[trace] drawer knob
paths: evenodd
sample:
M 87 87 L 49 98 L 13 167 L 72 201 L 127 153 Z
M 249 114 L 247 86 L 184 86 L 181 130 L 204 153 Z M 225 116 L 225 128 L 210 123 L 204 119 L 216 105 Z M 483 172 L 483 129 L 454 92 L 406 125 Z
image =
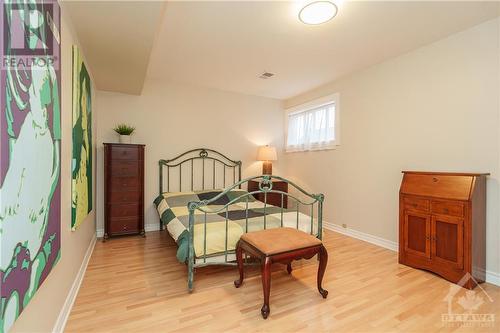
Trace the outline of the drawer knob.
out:
M 434 177 L 432 179 L 433 182 L 438 182 L 438 178 Z
M 449 213 L 449 209 L 448 208 L 444 208 L 444 213 Z

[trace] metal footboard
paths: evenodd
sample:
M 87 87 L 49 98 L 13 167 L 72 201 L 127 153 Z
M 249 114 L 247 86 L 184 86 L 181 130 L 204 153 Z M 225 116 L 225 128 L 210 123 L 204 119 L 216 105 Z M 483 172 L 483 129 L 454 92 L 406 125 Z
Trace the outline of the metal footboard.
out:
M 281 196 L 280 226 L 284 227 L 284 217 L 285 213 L 291 213 L 290 209 L 284 209 L 284 199 L 295 201 L 296 223 L 295 227 L 299 229 L 300 225 L 300 221 L 301 206 L 303 211 L 309 206 L 311 208 L 306 210 L 310 217 L 309 232 L 322 240 L 322 214 L 324 194 L 310 194 L 294 183 L 287 179 L 278 176 L 264 175 L 244 179 L 235 183 L 216 196 L 208 200 L 192 202 L 188 203 L 189 218 L 188 259 L 188 287 L 189 291 L 193 291 L 194 268 L 211 265 L 237 265 L 231 257 L 236 251 L 228 247 L 229 227 L 229 220 L 228 216 L 231 205 L 242 202 L 246 205 L 245 216 L 245 225 L 244 232 L 248 232 L 249 228 L 249 200 L 254 194 L 263 193 L 264 197 L 262 229 L 268 228 L 266 209 L 270 209 L 267 203 L 267 196 L 272 193 L 276 193 Z M 207 214 L 217 214 L 221 215 L 221 213 L 225 215 L 225 247 L 223 252 L 212 254 L 207 254 Z M 214 208 L 209 206 L 233 190 L 238 189 L 252 180 L 259 182 L 258 190 L 247 192 L 233 199 L 229 202 L 221 207 Z M 204 216 L 203 229 L 203 254 L 196 256 L 194 243 L 195 235 L 195 214 L 197 210 Z M 297 192 L 305 198 L 300 198 L 293 193 L 288 193 L 273 189 L 273 180 L 277 180 L 288 183 L 292 191 Z M 224 256 L 224 262 L 213 262 L 207 261 L 214 256 Z M 316 219 L 317 227 L 317 232 L 314 232 L 314 213 L 316 207 L 317 215 Z

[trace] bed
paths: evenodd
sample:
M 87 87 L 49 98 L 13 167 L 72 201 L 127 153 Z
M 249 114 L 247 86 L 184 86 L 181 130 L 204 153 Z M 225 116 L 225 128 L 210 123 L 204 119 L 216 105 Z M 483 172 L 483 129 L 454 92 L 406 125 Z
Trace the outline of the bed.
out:
M 166 229 L 178 245 L 177 260 L 188 264 L 188 290 L 193 291 L 194 268 L 210 265 L 236 265 L 235 258 L 236 244 L 243 233 L 265 229 L 281 227 L 292 227 L 322 238 L 322 207 L 324 198 L 323 194 L 310 194 L 292 182 L 281 177 L 268 175 L 258 176 L 241 179 L 241 161 L 232 160 L 215 150 L 201 148 L 188 151 L 172 159 L 159 161 L 159 195 L 154 202 L 159 215 L 160 230 Z M 269 193 L 281 194 L 281 202 L 290 201 L 288 209 L 267 204 L 253 198 L 256 193 L 263 193 L 265 199 Z M 289 185 L 289 194 L 272 188 L 273 180 L 286 181 Z M 249 192 L 245 190 L 249 180 L 259 181 L 259 189 Z

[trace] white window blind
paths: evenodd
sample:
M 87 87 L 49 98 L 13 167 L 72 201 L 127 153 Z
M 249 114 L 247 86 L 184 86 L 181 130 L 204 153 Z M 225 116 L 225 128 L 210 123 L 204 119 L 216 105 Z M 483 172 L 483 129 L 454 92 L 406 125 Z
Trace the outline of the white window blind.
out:
M 338 144 L 337 131 L 337 123 L 338 117 L 336 108 L 337 104 L 336 101 L 330 101 L 321 105 L 311 106 L 308 108 L 303 108 L 299 111 L 288 113 L 288 127 L 286 147 L 287 152 L 315 150 L 330 149 Z

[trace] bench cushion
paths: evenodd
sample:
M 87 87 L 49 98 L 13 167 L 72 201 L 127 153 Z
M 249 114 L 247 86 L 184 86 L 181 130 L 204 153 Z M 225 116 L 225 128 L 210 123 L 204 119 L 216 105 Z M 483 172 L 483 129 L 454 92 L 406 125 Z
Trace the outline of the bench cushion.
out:
M 270 229 L 246 233 L 241 236 L 241 240 L 242 240 L 251 245 L 266 255 L 272 255 L 297 250 L 314 246 L 321 245 L 322 241 L 315 237 L 302 231 L 292 228 L 273 228 L 275 229 Z

